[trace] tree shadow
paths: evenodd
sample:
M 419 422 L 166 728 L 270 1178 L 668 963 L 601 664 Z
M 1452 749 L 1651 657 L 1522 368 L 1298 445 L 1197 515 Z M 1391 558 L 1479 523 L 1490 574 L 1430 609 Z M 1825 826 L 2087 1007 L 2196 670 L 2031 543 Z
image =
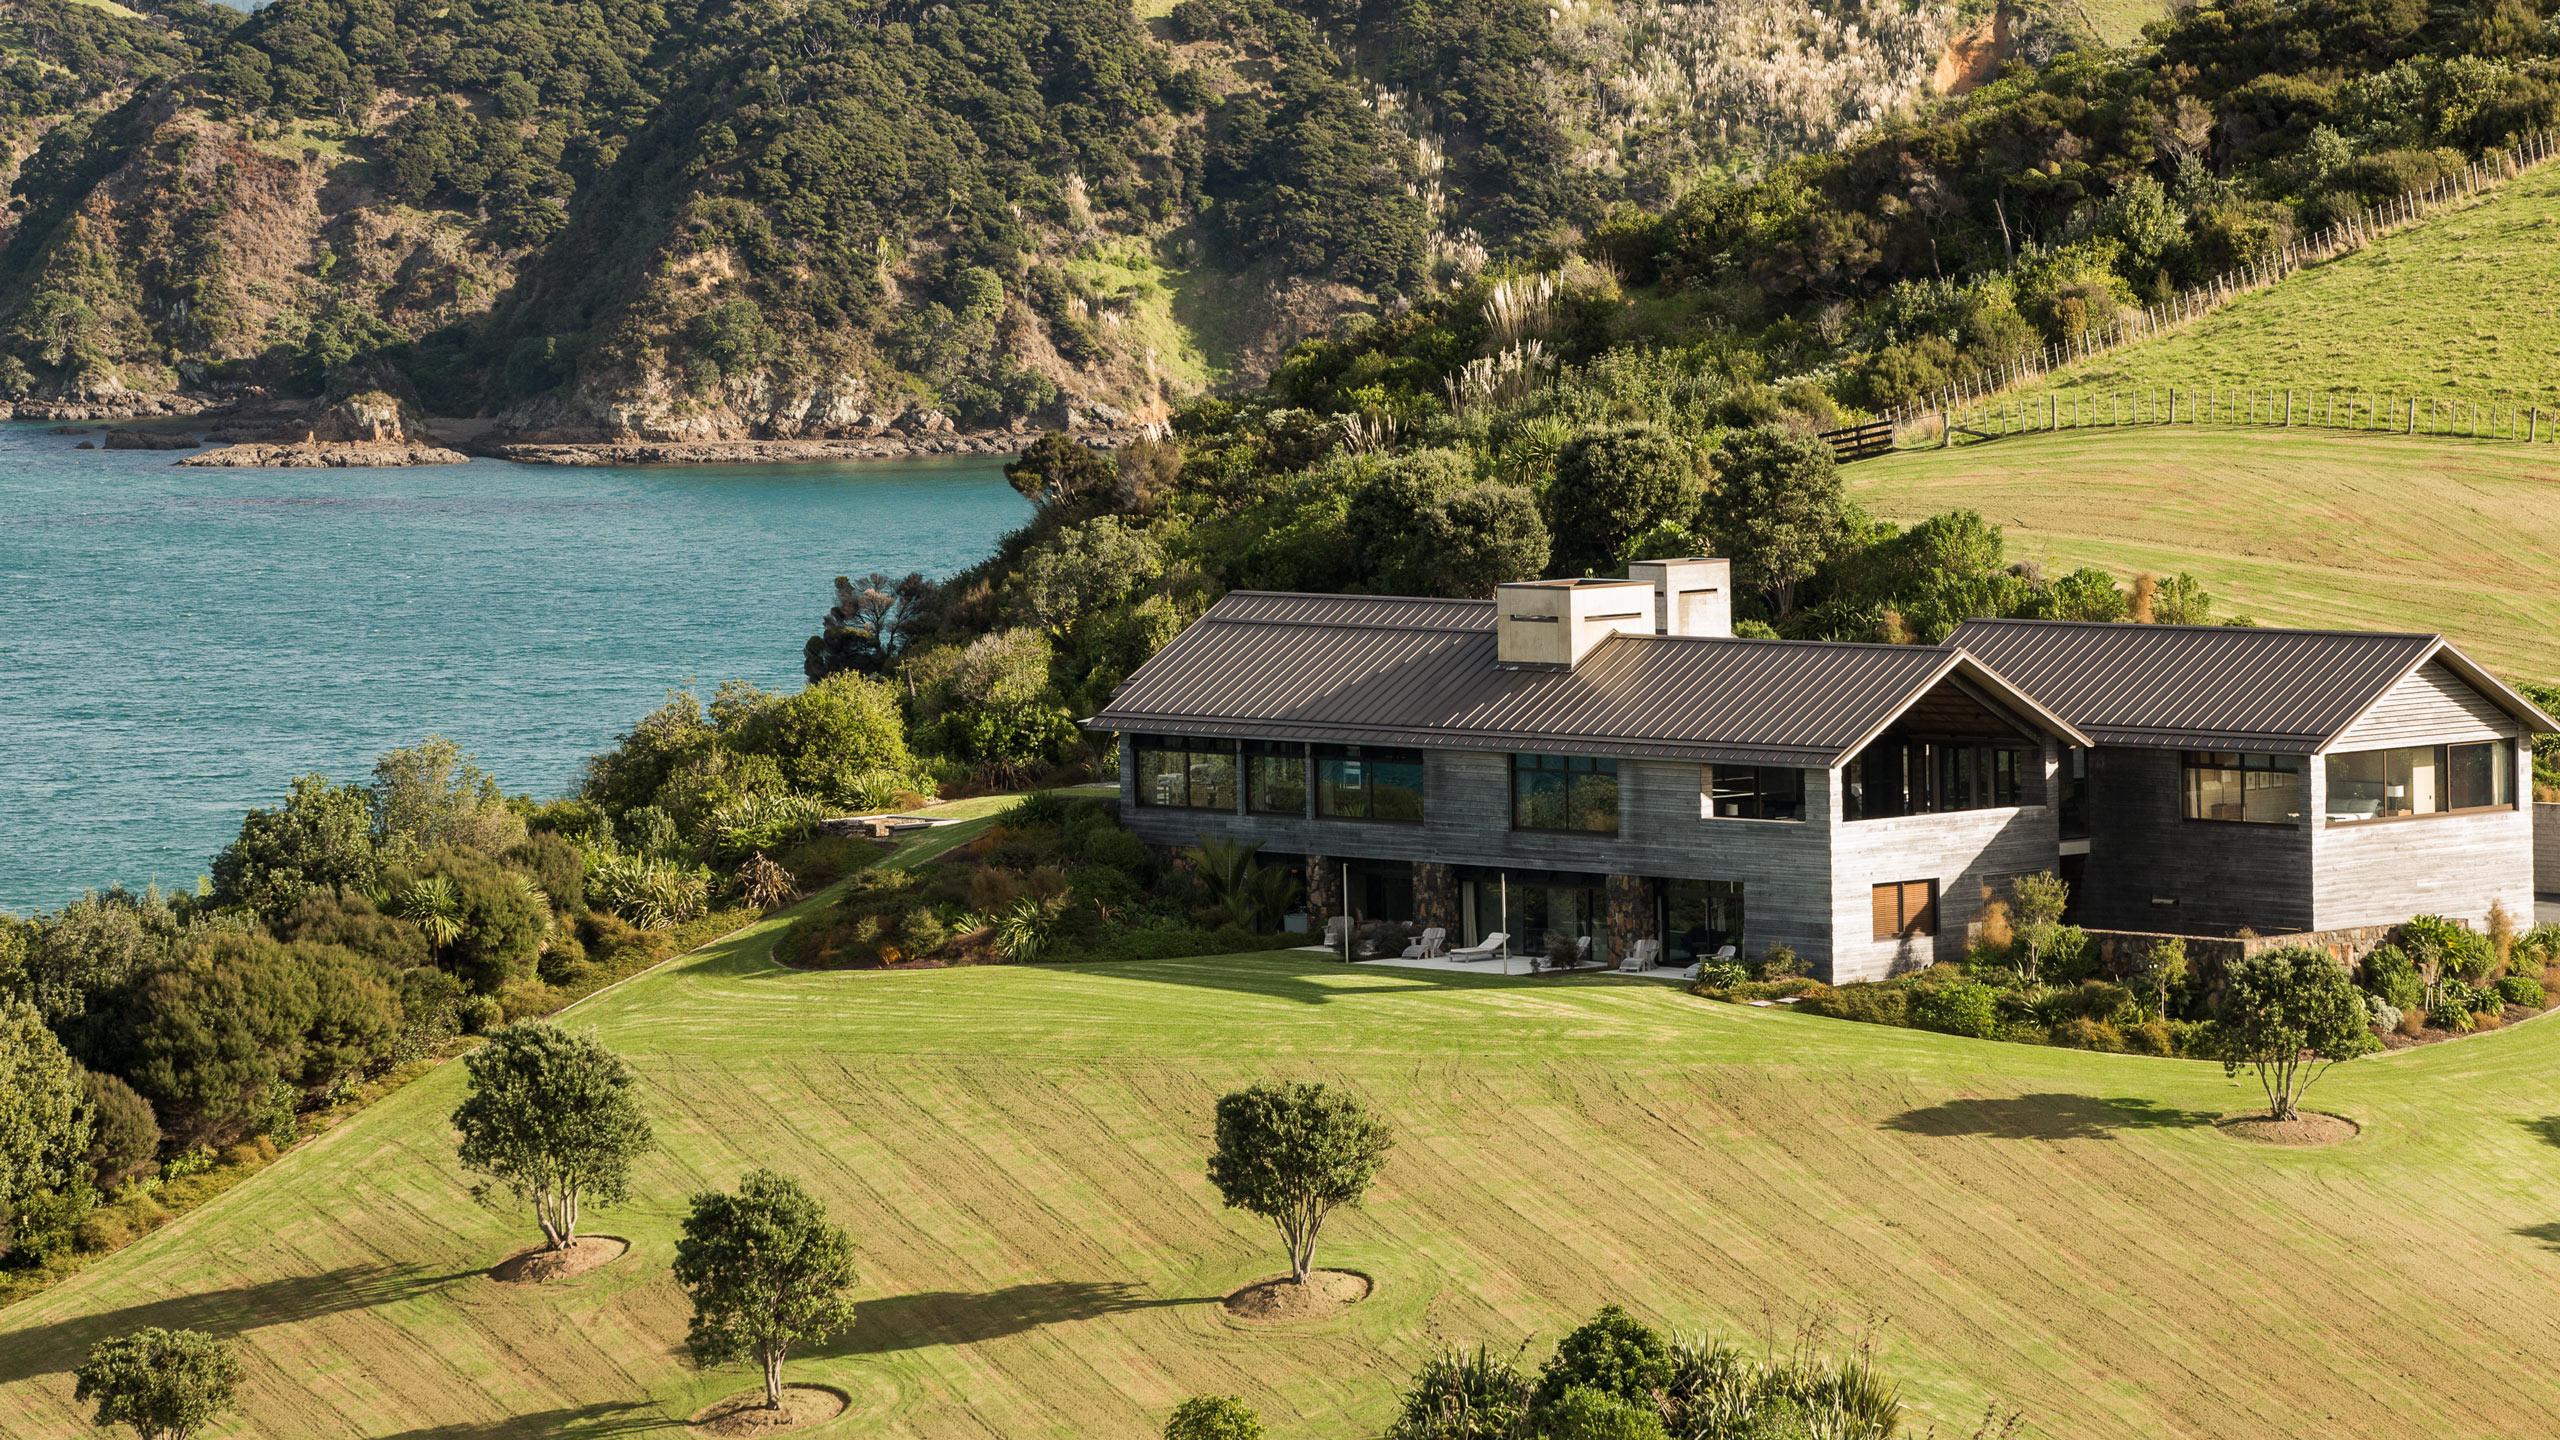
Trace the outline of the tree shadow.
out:
M 2539 1242 L 2547 1249 L 2560 1253 L 2560 1222 L 2546 1222 L 2541 1224 L 2518 1228 L 2510 1233 Z
M 1140 1310 L 1212 1303 L 1216 1297 L 1156 1298 L 1132 1282 L 1053 1281 L 1024 1284 L 987 1292 L 932 1291 L 860 1301 L 854 1326 L 819 1353 L 837 1357 L 883 1354 L 941 1344 L 971 1344 L 1057 1324 Z
M 382 1440 L 541 1440 L 545 1437 L 602 1437 L 631 1435 L 664 1430 L 671 1424 L 668 1415 L 639 1403 L 604 1403 L 532 1413 L 489 1422 L 468 1422 L 408 1430 L 387 1436 Z
M 329 1272 L 171 1298 L 0 1333 L 0 1386 L 76 1368 L 97 1341 L 145 1327 L 194 1329 L 225 1338 L 265 1326 L 300 1322 L 407 1299 L 456 1280 L 480 1275 L 476 1269 L 448 1275 L 422 1275 L 413 1267 L 346 1267 Z
M 1516 972 L 1524 963 L 1517 955 L 1510 962 L 1516 973 L 1504 976 L 1490 960 L 1482 973 L 1423 970 L 1364 962 L 1352 964 L 1306 952 L 1279 951 L 1158 961 L 1072 962 L 1078 969 L 1101 969 L 1117 978 L 1222 991 L 1312 1005 L 1333 1004 L 1371 994 L 1395 993 L 1410 994 L 1423 989 L 1467 990 L 1517 985 L 1527 978 Z
M 2560 1148 L 2560 1115 L 2520 1120 L 2519 1124 L 2546 1144 Z
M 2036 1094 L 2009 1098 L 1956 1099 L 1894 1115 L 1883 1123 L 1882 1129 L 1938 1137 L 1981 1136 L 2023 1139 L 2111 1139 L 2120 1131 L 2139 1129 L 2187 1129 L 2212 1125 L 2214 1114 L 2183 1110 L 2136 1097 L 2101 1098 L 2066 1094 Z

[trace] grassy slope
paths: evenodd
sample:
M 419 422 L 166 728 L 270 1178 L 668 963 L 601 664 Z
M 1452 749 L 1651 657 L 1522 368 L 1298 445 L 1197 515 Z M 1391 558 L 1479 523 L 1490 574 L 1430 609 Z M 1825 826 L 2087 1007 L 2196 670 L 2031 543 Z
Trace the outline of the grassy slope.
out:
M 2221 614 L 2246 613 L 2265 623 L 2443 631 L 2482 662 L 2525 679 L 2560 678 L 2560 448 L 2308 431 L 2184 427 L 2093 429 L 2007 439 L 1948 451 L 1911 451 L 1851 466 L 1845 471 L 1856 499 L 1881 515 L 1906 521 L 1954 508 L 1974 508 L 2006 529 L 2013 553 L 2036 556 L 2050 569 L 2094 563 L 2119 573 L 2191 571 L 2207 584 Z
M 1551 984 L 1341 969 L 1309 955 L 871 975 L 785 973 L 765 958 L 780 917 L 580 1008 L 643 1072 L 662 1147 L 640 1174 L 640 1202 L 591 1222 L 638 1242 L 624 1262 L 557 1289 L 502 1288 L 479 1274 L 531 1230 L 516 1212 L 475 1207 L 443 1123 L 463 1076 L 448 1066 L 183 1222 L 0 1318 L 0 1434 L 80 1435 L 68 1371 L 90 1341 L 141 1324 L 188 1324 L 245 1337 L 249 1414 L 221 1435 L 471 1437 L 647 1433 L 748 1382 L 742 1369 L 700 1376 L 679 1363 L 683 1305 L 664 1274 L 681 1195 L 763 1163 L 803 1176 L 861 1239 L 861 1321 L 849 1339 L 793 1368 L 852 1390 L 863 1435 L 1143 1437 L 1188 1393 L 1242 1392 L 1285 1438 L 1375 1434 L 1399 1378 L 1434 1339 L 1543 1340 L 1609 1298 L 1677 1326 L 1783 1327 L 1807 1304 L 1876 1316 L 1919 1408 L 1957 1432 L 1992 1392 L 2026 1407 L 2049 1436 L 2509 1435 L 2560 1430 L 2560 1371 L 2548 1325 L 2560 1267 L 2560 1023 L 2354 1064 L 2314 1093 L 2368 1126 L 2350 1147 L 2300 1154 L 2249 1147 L 2200 1124 L 2250 1101 L 2212 1066 L 1978 1043 L 1704 1003 L 1650 982 Z M 1261 1224 L 1221 1210 L 1199 1169 L 1212 1098 L 1229 1085 L 1272 1074 L 1348 1079 L 1393 1114 L 1403 1142 L 1366 1210 L 1335 1222 L 1323 1258 L 1375 1274 L 1377 1298 L 1332 1322 L 1256 1332 L 1225 1321 L 1213 1297 L 1272 1270 L 1276 1248 Z
M 2560 166 L 2546 166 L 2481 200 L 2251 295 L 2171 335 L 2088 361 L 2060 374 L 2061 383 L 2103 390 L 2149 385 L 2380 389 L 2400 397 L 2512 397 L 2551 403 L 2560 393 L 2560 295 L 2548 281 L 2560 258 Z

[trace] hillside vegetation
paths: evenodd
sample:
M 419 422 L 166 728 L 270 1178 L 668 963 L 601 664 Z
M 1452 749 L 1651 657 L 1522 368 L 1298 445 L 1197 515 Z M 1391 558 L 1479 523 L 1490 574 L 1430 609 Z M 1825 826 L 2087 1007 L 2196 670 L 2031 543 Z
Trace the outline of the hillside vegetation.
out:
M 1609 1299 L 1664 1323 L 1754 1334 L 1820 1308 L 1851 1327 L 1873 1320 L 1922 1433 L 1962 1433 L 1995 1394 L 2053 1437 L 2493 1436 L 2560 1428 L 2560 1368 L 2544 1342 L 2548 1295 L 2560 1276 L 2547 1084 L 2560 1030 L 2540 1024 L 2343 1067 L 2312 1098 L 2366 1126 L 2348 1145 L 2299 1153 L 2236 1142 L 2206 1122 L 2254 1101 L 2209 1065 L 1970 1041 L 1703 1002 L 1652 982 L 1557 984 L 1347 968 L 1305 955 L 861 975 L 780 971 L 765 954 L 787 915 L 571 1011 L 635 1063 L 662 1147 L 639 1172 L 637 1203 L 587 1220 L 635 1242 L 628 1258 L 567 1285 L 496 1286 L 480 1272 L 525 1242 L 519 1215 L 473 1204 L 446 1122 L 462 1076 L 450 1065 L 276 1165 L 228 1199 L 0 1317 L 0 1429 L 29 1438 L 83 1434 L 67 1371 L 91 1339 L 150 1323 L 240 1334 L 251 1373 L 242 1413 L 220 1436 L 676 1434 L 692 1409 L 745 1383 L 743 1371 L 692 1373 L 677 1360 L 685 1310 L 665 1270 L 684 1195 L 765 1164 L 802 1178 L 860 1240 L 859 1324 L 793 1371 L 852 1393 L 857 1433 L 896 1436 L 1142 1436 L 1188 1393 L 1242 1393 L 1287 1440 L 1374 1435 L 1410 1367 L 1439 1341 L 1546 1342 Z M 1255 1329 L 1225 1318 L 1216 1297 L 1275 1268 L 1268 1228 L 1220 1207 L 1201 1170 L 1211 1102 L 1224 1088 L 1266 1075 L 1348 1080 L 1383 1108 L 1402 1138 L 1367 1206 L 1328 1228 L 1325 1260 L 1375 1275 L 1377 1296 L 1336 1321 Z
M 2175 332 L 2062 369 L 2052 379 L 2058 388 L 2122 392 L 2147 385 L 2292 387 L 2298 390 L 2359 389 L 2399 398 L 2496 398 L 2551 405 L 2560 398 L 2560 299 L 2547 280 L 2560 264 L 2560 167 L 2546 165 L 2476 200 L 2240 299 Z
M 1878 515 L 1912 521 L 1952 508 L 1974 508 L 2002 527 L 2013 549 L 2055 571 L 2088 564 L 2120 572 L 2193 573 L 2221 609 L 2266 623 L 2364 629 L 2440 631 L 2504 675 L 2540 681 L 2560 680 L 2560 656 L 2549 638 L 2560 628 L 2560 452 L 2548 447 L 2323 432 L 2183 427 L 2069 430 L 1941 451 L 1909 451 L 1847 468 L 1853 494 Z

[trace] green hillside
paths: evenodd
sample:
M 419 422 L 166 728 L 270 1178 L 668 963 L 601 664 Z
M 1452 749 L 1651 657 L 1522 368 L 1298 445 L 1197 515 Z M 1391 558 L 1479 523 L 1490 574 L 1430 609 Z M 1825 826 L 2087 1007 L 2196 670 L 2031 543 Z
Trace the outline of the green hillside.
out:
M 2560 1248 L 2560 1154 L 2552 1149 L 2560 1027 L 2540 1024 L 2347 1066 L 2312 1095 L 2367 1127 L 2346 1147 L 2300 1153 L 2249 1146 L 2206 1124 L 2254 1095 L 2205 1064 L 1994 1044 L 1706 1003 L 1654 982 L 1551 983 L 1344 968 L 1308 955 L 878 974 L 783 972 L 766 958 L 779 918 L 573 1011 L 636 1063 L 663 1148 L 639 1176 L 640 1203 L 588 1219 L 636 1248 L 610 1268 L 550 1289 L 497 1286 L 480 1272 L 527 1241 L 526 1219 L 473 1204 L 444 1121 L 463 1077 L 449 1065 L 278 1164 L 233 1194 L 0 1317 L 0 1432 L 28 1439 L 86 1434 L 67 1371 L 93 1339 L 140 1324 L 185 1324 L 243 1337 L 251 1379 L 228 1437 L 673 1435 L 693 1408 L 749 1383 L 744 1369 L 700 1375 L 678 1361 L 684 1314 L 665 1269 L 683 1195 L 768 1164 L 805 1178 L 860 1240 L 860 1324 L 794 1374 L 845 1386 L 862 1436 L 1144 1437 L 1188 1393 L 1242 1393 L 1286 1440 L 1375 1435 L 1413 1362 L 1439 1340 L 1551 1341 L 1571 1321 L 1614 1298 L 1663 1323 L 1785 1334 L 1814 1307 L 1853 1327 L 1872 1318 L 1915 1407 L 1910 1433 L 1965 1434 L 1990 1396 L 2025 1407 L 2037 1436 L 2493 1436 L 2560 1429 L 2560 1363 L 2546 1341 Z M 1200 1170 L 1211 1102 L 1225 1087 L 1269 1074 L 1347 1079 L 1385 1107 L 1402 1139 L 1371 1204 L 1330 1228 L 1324 1260 L 1374 1274 L 1376 1298 L 1337 1320 L 1257 1330 L 1227 1318 L 1215 1298 L 1275 1267 L 1266 1226 L 1220 1208 Z
M 1974 509 L 2005 529 L 2012 553 L 2035 558 L 2050 572 L 2091 564 L 2119 573 L 2190 571 L 2205 583 L 2221 614 L 2247 614 L 2265 623 L 2444 632 L 2480 660 L 2522 679 L 2560 678 L 2560 449 L 2329 432 L 2182 427 L 2069 430 L 1943 451 L 1912 451 L 1852 466 L 1845 472 L 1860 503 L 1886 518 L 1909 521 L 1954 508 Z
M 2180 331 L 2082 363 L 2056 376 L 2064 387 L 2119 391 L 2142 385 L 2257 385 L 2316 391 L 2331 387 L 2377 390 L 2402 397 L 2504 397 L 2549 403 L 2560 398 L 2560 298 L 2548 281 L 2560 261 L 2560 167 L 2546 166 L 2478 200 L 2242 299 Z

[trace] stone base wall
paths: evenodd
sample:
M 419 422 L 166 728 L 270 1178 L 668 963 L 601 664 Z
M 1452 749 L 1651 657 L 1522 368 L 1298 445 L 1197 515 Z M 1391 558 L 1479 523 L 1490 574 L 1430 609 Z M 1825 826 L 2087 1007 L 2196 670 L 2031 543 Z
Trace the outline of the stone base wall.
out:
M 2339 964 L 2353 971 L 2370 952 L 2387 942 L 2397 925 L 2352 927 L 2281 935 L 2240 937 L 2174 935 L 2164 932 L 2088 931 L 2099 952 L 2102 972 L 2118 976 L 2157 941 L 2172 938 L 2184 941 L 2191 979 L 2208 997 L 2220 994 L 2223 973 L 2231 961 L 2279 948 L 2300 945 L 2325 951 Z
M 1309 854 L 1305 858 L 1305 907 L 1311 932 L 1321 934 L 1329 919 L 1342 912 L 1342 864 L 1326 856 Z
M 1607 954 L 1596 958 L 1613 965 L 1623 962 L 1638 941 L 1656 938 L 1656 908 L 1650 882 L 1640 877 L 1612 874 L 1605 878 L 1604 891 L 1607 913 Z
M 1429 862 L 1417 862 L 1413 867 L 1414 898 L 1417 923 L 1424 928 L 1438 927 L 1445 930 L 1453 947 L 1460 937 L 1459 892 L 1455 869 L 1451 865 Z

